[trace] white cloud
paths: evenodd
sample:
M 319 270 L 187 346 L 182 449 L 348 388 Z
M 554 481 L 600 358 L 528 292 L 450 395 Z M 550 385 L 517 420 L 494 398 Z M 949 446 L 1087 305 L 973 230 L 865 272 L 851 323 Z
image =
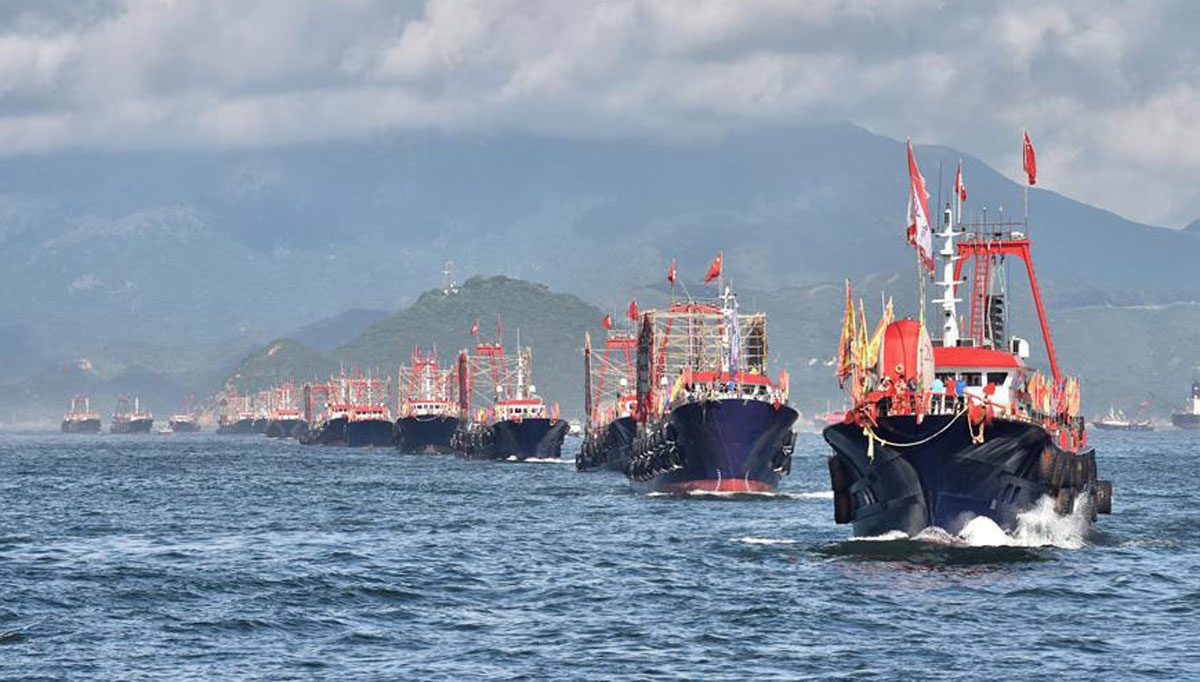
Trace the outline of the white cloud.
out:
M 1200 99 L 1196 87 L 1200 57 L 1190 35 L 1200 8 L 1186 0 L 1134 4 L 1110 0 L 975 2 L 864 0 L 506 0 L 335 0 L 302 3 L 292 0 L 99 0 L 75 11 L 33 2 L 0 16 L 0 148 L 14 154 L 69 149 L 210 148 L 285 145 L 317 140 L 358 138 L 396 130 L 507 130 L 569 136 L 651 135 L 677 138 L 789 121 L 848 119 L 887 135 L 953 145 L 1003 168 L 1014 167 L 1020 127 L 1033 129 L 1043 167 L 1042 184 L 1139 219 L 1179 224 L 1200 215 L 1200 199 L 1191 188 L 1200 165 Z M 1113 188 L 1153 186 L 1153 202 L 1141 193 Z

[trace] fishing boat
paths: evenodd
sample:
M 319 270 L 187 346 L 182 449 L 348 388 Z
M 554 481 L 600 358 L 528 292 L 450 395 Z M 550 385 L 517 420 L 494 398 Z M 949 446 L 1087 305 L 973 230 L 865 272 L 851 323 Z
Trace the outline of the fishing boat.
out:
M 617 331 L 612 329 L 611 316 L 605 316 L 603 325 L 608 329 L 603 348 L 597 352 L 593 351 L 590 334 L 585 334 L 584 350 L 585 412 L 584 438 L 576 458 L 576 468 L 580 471 L 600 470 L 623 471 L 629 459 L 637 428 L 636 413 L 637 399 L 635 390 L 637 343 L 636 335 L 633 330 Z
M 815 413 L 812 418 L 812 423 L 815 428 L 820 431 L 829 426 L 842 422 L 849 408 L 845 405 L 839 410 L 831 407 L 831 403 L 827 401 L 826 408 L 824 412 Z
M 153 417 L 151 413 L 140 408 L 140 401 L 136 396 L 131 400 L 126 396 L 118 396 L 116 407 L 110 421 L 109 432 L 115 434 L 134 434 L 149 433 L 153 425 Z
M 1084 420 L 1079 413 L 1079 381 L 1060 372 L 1032 261 L 1027 221 L 963 222 L 959 198 L 957 216 L 948 204 L 940 222 L 942 271 L 940 304 L 942 309 L 941 338 L 933 343 L 922 318 L 895 320 L 889 305 L 869 338 L 861 301 L 855 315 L 849 281 L 846 288 L 846 312 L 837 363 L 838 381 L 847 382 L 853 406 L 842 423 L 825 428 L 822 434 L 834 452 L 828 460 L 836 523 L 851 523 L 857 536 L 877 536 L 898 531 L 912 537 L 933 526 L 956 534 L 974 519 L 985 516 L 1005 531 L 1015 529 L 1021 515 L 1049 499 L 1060 516 L 1077 511 L 1085 521 L 1112 510 L 1112 483 L 1098 479 L 1095 452 L 1088 444 Z M 1042 333 L 1050 374 L 1028 367 L 1029 342 L 1009 333 L 1008 259 L 1024 265 Z M 909 144 L 910 191 L 909 241 L 918 248 L 920 308 L 923 312 L 925 275 L 934 271 L 933 231 L 926 208 L 927 194 Z M 957 306 L 963 268 L 972 262 L 969 321 L 961 334 Z
M 253 428 L 256 415 L 251 406 L 250 397 L 239 395 L 237 387 L 231 384 L 226 387 L 223 394 L 218 401 L 218 425 L 215 433 L 223 435 L 249 435 L 254 433 Z
M 99 433 L 101 429 L 101 419 L 99 414 L 91 409 L 89 398 L 85 395 L 76 395 L 70 399 L 68 409 L 63 417 L 60 428 L 62 433 L 83 433 L 92 434 Z
M 560 459 L 563 442 L 569 428 L 567 422 L 559 417 L 557 404 L 551 409 L 538 394 L 532 380 L 532 349 L 520 345 L 519 330 L 515 355 L 506 357 L 502 341 L 502 327 L 498 324 L 497 339 L 493 342 L 478 340 L 472 352 L 462 351 L 459 356 L 457 370 L 459 383 L 460 413 L 470 417 L 462 420 L 452 440 L 452 447 L 467 458 L 527 460 L 532 459 Z
M 1098 417 L 1092 420 L 1092 426 L 1097 429 L 1102 430 L 1145 432 L 1153 431 L 1153 425 L 1149 418 L 1145 416 L 1146 403 L 1142 403 L 1138 416 L 1132 419 L 1127 418 L 1123 412 L 1110 407 L 1109 413 L 1105 416 Z
M 299 438 L 307 429 L 308 425 L 298 404 L 298 398 L 296 394 L 294 381 L 280 384 L 271 389 L 265 397 L 266 401 L 267 425 L 264 432 L 267 437 L 274 438 Z
M 195 414 L 195 405 L 193 400 L 189 397 L 184 400 L 177 413 L 169 416 L 168 421 L 167 428 L 170 432 L 177 433 L 185 433 L 196 432 L 201 429 Z
M 416 454 L 442 454 L 454 452 L 451 441 L 460 424 L 459 406 L 450 393 L 457 385 L 457 377 L 452 370 L 439 368 L 436 348 L 429 354 L 424 354 L 418 347 L 411 356 L 410 365 L 400 367 L 398 378 L 400 397 L 397 419 L 395 423 L 395 444 L 401 452 Z
M 1182 411 L 1173 413 L 1171 417 L 1172 424 L 1178 428 L 1191 430 L 1200 429 L 1200 379 L 1193 380 L 1190 404 Z
M 789 381 L 785 370 L 775 382 L 768 377 L 766 314 L 760 313 L 742 314 L 731 286 L 724 285 L 719 255 L 705 280 L 719 279 L 720 300 L 673 299 L 668 309 L 641 311 L 638 330 L 635 391 L 637 430 L 624 471 L 636 491 L 678 494 L 698 493 L 773 493 L 781 477 L 790 472 L 795 441 L 793 426 L 800 414 L 789 404 Z
M 393 423 L 388 405 L 391 401 L 391 381 L 357 373 L 348 377 L 343 370 L 339 377 L 332 377 L 327 384 L 310 384 L 305 386 L 306 421 L 311 427 L 299 437 L 299 442 L 306 444 L 357 447 L 391 447 L 393 443 Z

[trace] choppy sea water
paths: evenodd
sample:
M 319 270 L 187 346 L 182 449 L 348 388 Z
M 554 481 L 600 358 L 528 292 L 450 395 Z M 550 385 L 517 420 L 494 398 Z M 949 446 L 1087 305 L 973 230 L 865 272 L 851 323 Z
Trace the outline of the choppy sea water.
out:
M 931 531 L 920 538 L 851 539 L 849 527 L 833 524 L 823 441 L 814 433 L 801 436 L 793 471 L 778 496 L 741 499 L 634 495 L 618 474 L 577 474 L 569 463 L 470 462 L 444 456 L 404 456 L 392 451 L 308 447 L 256 437 L 0 435 L 0 677 L 8 679 L 803 679 L 1182 679 L 1200 674 L 1200 434 L 1164 430 L 1150 434 L 1097 434 L 1101 476 L 1115 480 L 1115 513 L 1085 535 L 1069 523 L 1032 517 L 1017 538 L 980 526 L 958 539 Z

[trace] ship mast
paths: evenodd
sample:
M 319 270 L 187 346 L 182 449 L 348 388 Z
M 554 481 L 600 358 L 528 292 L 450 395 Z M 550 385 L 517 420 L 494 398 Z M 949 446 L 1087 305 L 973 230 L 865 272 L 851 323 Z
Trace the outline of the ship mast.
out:
M 942 296 L 932 302 L 941 304 L 943 312 L 942 343 L 944 347 L 957 347 L 960 334 L 956 304 L 961 301 L 956 296 L 956 286 L 962 282 L 955 278 L 955 262 L 960 259 L 954 241 L 963 231 L 955 229 L 961 222 L 961 201 L 957 201 L 958 205 L 958 214 L 957 221 L 948 204 L 943 215 L 943 230 L 936 235 L 944 240 L 938 255 L 943 261 L 942 279 L 935 283 L 943 288 Z

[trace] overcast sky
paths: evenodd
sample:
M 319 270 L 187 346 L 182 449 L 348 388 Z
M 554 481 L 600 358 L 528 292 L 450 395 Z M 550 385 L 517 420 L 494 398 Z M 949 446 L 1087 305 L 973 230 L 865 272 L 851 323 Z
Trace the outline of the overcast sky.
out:
M 1200 107 L 1200 2 L 1168 1 L 975 2 L 874 0 L 230 0 L 4 0 L 0 5 L 0 153 L 22 154 L 64 150 L 251 147 L 356 138 L 394 131 L 519 131 L 562 136 L 680 138 L 789 122 L 848 120 L 889 136 L 958 147 L 1016 178 L 1021 126 L 1031 129 L 1039 156 L 1039 184 L 1141 221 L 1178 227 L 1200 216 Z

